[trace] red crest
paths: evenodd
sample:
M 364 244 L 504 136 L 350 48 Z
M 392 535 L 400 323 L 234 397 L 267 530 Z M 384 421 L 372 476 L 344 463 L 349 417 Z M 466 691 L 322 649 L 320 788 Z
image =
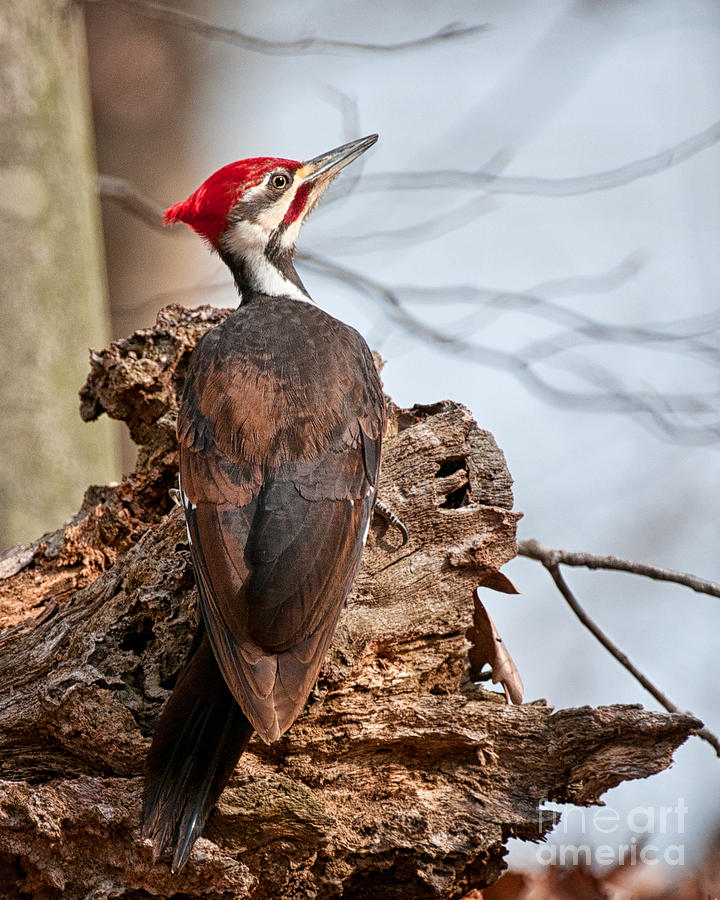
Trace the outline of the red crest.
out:
M 260 157 L 243 160 L 228 164 L 214 173 L 195 191 L 185 200 L 170 207 L 165 211 L 163 222 L 167 225 L 179 222 L 185 223 L 216 247 L 220 236 L 226 228 L 229 212 L 240 199 L 246 190 L 260 183 L 268 172 L 279 167 L 294 171 L 303 164 L 298 161 L 279 158 Z

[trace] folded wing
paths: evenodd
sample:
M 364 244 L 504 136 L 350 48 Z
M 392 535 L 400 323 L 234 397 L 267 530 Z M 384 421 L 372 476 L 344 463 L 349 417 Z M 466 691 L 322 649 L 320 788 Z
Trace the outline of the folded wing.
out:
M 198 577 L 201 610 L 218 664 L 232 693 L 259 734 L 267 741 L 276 740 L 292 723 L 304 706 L 327 651 L 340 613 L 358 567 L 375 496 L 376 471 L 361 480 L 354 497 L 322 497 L 322 486 L 313 487 L 314 500 L 302 495 L 302 477 L 292 480 L 292 472 L 283 472 L 283 481 L 269 479 L 257 486 L 257 492 L 247 504 L 237 505 L 236 498 L 247 493 L 226 488 L 222 499 L 206 498 L 201 485 L 210 483 L 215 491 L 224 481 L 214 477 L 220 464 L 214 454 L 184 454 L 181 463 L 181 483 L 193 559 Z M 363 445 L 333 454 L 333 480 L 339 482 L 338 470 L 355 473 Z
M 235 410 L 214 415 L 202 398 L 186 397 L 178 431 L 181 441 L 180 478 L 191 549 L 198 582 L 202 615 L 216 660 L 228 687 L 257 732 L 266 741 L 276 740 L 300 713 L 318 675 L 360 561 L 375 499 L 384 413 L 380 385 L 353 401 L 348 391 L 343 396 L 343 406 L 335 410 L 333 433 L 327 440 L 316 440 L 314 453 L 297 459 L 283 457 L 268 466 L 269 450 L 262 465 L 243 452 L 248 443 L 230 436 L 228 422 Z M 213 375 L 212 362 L 202 370 L 211 376 L 200 386 L 227 409 L 221 384 L 222 370 Z M 364 358 L 363 378 L 378 382 L 369 352 Z M 246 431 L 254 426 L 246 409 L 242 411 L 242 428 Z M 305 417 L 320 416 L 323 410 L 306 409 Z M 203 415 L 193 415 L 193 410 L 204 409 Z M 246 370 L 244 380 L 253 380 Z

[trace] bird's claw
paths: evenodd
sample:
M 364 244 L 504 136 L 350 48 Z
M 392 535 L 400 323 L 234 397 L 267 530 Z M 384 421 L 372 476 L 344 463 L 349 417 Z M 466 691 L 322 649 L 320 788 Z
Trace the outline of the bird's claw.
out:
M 396 527 L 400 532 L 402 536 L 402 546 L 407 545 L 409 538 L 407 528 L 396 514 L 377 499 L 375 506 L 375 512 L 386 522 Z

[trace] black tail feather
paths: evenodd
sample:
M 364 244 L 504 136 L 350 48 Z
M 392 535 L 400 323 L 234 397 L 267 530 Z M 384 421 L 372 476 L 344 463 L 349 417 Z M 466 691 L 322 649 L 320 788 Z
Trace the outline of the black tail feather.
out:
M 207 819 L 253 733 L 253 728 L 228 689 L 215 661 L 207 636 L 202 634 L 194 643 L 187 663 L 157 725 L 146 766 L 143 814 L 143 836 L 152 839 L 156 861 L 166 849 L 174 850 L 173 871 L 179 871 L 187 861 L 195 841 L 201 834 Z

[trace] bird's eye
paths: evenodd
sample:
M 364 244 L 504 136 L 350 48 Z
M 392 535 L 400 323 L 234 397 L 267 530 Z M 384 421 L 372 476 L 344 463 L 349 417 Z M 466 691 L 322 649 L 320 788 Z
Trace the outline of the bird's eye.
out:
M 288 178 L 284 174 L 278 173 L 272 176 L 271 181 L 272 186 L 277 189 L 282 189 L 286 188 L 289 182 Z

